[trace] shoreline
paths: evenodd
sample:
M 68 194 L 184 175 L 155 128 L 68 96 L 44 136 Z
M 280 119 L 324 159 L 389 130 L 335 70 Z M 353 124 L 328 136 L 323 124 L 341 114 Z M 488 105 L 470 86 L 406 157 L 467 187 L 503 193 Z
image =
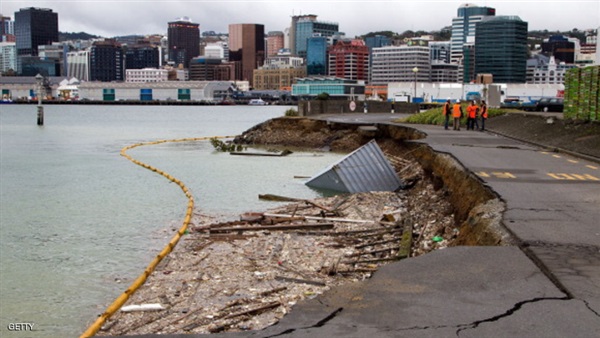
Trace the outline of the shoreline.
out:
M 352 194 L 288 204 L 270 212 L 300 215 L 322 215 L 325 209 L 314 207 L 315 203 L 335 212 L 334 216 L 365 221 L 370 225 L 324 221 L 331 230 L 303 230 L 296 220 L 280 223 L 293 225 L 299 228 L 283 231 L 273 231 L 264 228 L 254 231 L 239 231 L 232 229 L 221 235 L 215 232 L 224 224 L 216 224 L 194 212 L 191 222 L 195 227 L 149 277 L 147 282 L 137 291 L 125 305 L 160 304 L 164 310 L 140 312 L 118 312 L 108 320 L 99 333 L 106 335 L 165 333 L 206 333 L 228 331 L 258 330 L 272 325 L 290 311 L 296 302 L 315 297 L 333 287 L 370 278 L 380 265 L 397 260 L 400 238 L 388 238 L 391 233 L 404 234 L 411 242 L 408 256 L 416 256 L 454 244 L 460 232 L 460 223 L 447 199 L 448 192 L 444 188 L 436 187 L 433 181 L 413 159 L 401 159 L 410 149 L 389 138 L 378 140 L 384 151 L 404 180 L 412 183 L 410 189 L 397 192 Z M 331 149 L 351 151 L 367 138 L 355 130 L 326 130 L 321 122 L 295 118 L 281 118 L 272 120 L 252 128 L 240 137 L 250 143 L 272 145 L 282 138 L 287 140 L 284 145 L 291 146 L 298 143 L 321 149 L 325 146 Z M 375 232 L 376 242 L 396 243 L 395 249 L 362 243 L 350 246 L 336 242 L 353 232 L 362 233 Z M 253 142 L 262 137 L 269 138 L 272 143 Z M 307 252 L 316 249 L 315 255 L 306 260 Z M 226 224 L 231 229 L 241 224 Z M 222 262 L 229 262 L 225 271 Z M 363 257 L 356 261 L 350 257 Z M 296 128 L 289 128 L 291 122 Z

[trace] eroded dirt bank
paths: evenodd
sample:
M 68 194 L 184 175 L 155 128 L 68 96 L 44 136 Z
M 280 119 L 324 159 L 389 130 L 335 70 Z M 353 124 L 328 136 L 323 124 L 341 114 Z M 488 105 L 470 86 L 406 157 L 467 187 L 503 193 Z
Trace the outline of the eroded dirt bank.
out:
M 194 228 L 149 278 L 145 285 L 132 296 L 126 305 L 159 304 L 162 309 L 157 311 L 117 312 L 105 325 L 99 335 L 114 335 L 160 333 L 206 333 L 226 331 L 257 330 L 273 324 L 291 310 L 296 302 L 318 295 L 335 286 L 369 278 L 382 264 L 454 245 L 509 245 L 511 237 L 500 224 L 504 204 L 471 174 L 460 167 L 450 156 L 436 154 L 427 147 L 403 141 L 420 137 L 413 129 L 400 127 L 380 127 L 378 131 L 360 130 L 355 126 L 335 124 L 300 118 L 278 118 L 254 127 L 235 140 L 239 143 L 352 151 L 375 138 L 401 178 L 406 182 L 408 188 L 397 192 L 373 192 L 294 202 L 265 214 L 261 211 L 230 222 L 218 222 L 197 211 L 193 217 Z

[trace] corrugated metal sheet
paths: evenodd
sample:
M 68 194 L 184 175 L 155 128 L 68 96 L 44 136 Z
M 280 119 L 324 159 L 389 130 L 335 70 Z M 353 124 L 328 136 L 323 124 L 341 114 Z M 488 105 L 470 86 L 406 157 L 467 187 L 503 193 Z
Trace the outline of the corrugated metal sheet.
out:
M 308 187 L 319 188 L 352 193 L 371 191 L 395 191 L 403 184 L 376 142 L 372 140 L 315 176 L 305 183 Z

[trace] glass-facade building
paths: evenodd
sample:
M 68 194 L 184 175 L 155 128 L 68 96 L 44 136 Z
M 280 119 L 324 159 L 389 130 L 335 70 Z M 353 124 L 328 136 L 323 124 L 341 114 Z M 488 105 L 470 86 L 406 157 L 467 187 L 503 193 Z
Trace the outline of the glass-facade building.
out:
M 292 85 L 292 96 L 315 96 L 325 92 L 331 96 L 345 96 L 350 97 L 354 95 L 364 95 L 365 91 L 365 85 L 355 80 L 351 80 L 332 77 L 310 77 L 298 79 L 296 83 Z
M 525 83 L 527 75 L 528 43 L 527 45 L 528 23 L 515 16 L 499 16 L 486 18 L 477 24 L 475 42 L 475 74 L 489 73 L 493 75 L 493 81 L 496 83 Z
M 58 30 L 58 14 L 49 9 L 35 8 L 31 7 L 21 9 L 15 13 L 14 32 L 16 41 L 17 63 L 18 73 L 22 74 L 22 57 L 31 56 L 38 56 L 38 46 L 43 45 L 48 45 L 59 41 Z
M 476 30 L 476 23 L 487 17 L 495 16 L 495 9 L 488 7 L 481 7 L 471 4 L 465 4 L 458 8 L 457 17 L 452 19 L 451 44 L 451 61 L 454 63 L 460 63 L 463 55 L 463 45 L 468 42 L 473 42 Z
M 314 36 L 308 39 L 306 58 L 307 70 L 308 76 L 315 75 L 327 75 L 327 49 L 328 45 L 327 38 L 322 36 Z
M 33 8 L 25 8 L 15 13 L 15 22 L 14 26 L 16 41 L 17 55 L 21 55 L 38 56 L 38 45 L 48 45 L 59 41 L 58 30 L 58 14 L 49 9 Z
M 330 37 L 339 32 L 339 25 L 336 23 L 332 23 L 316 21 L 316 16 L 309 16 L 305 18 L 300 18 L 296 24 L 295 33 L 295 51 L 298 56 L 306 58 L 307 52 L 308 40 L 317 33 L 324 37 Z
M 366 37 L 365 39 L 365 43 L 367 47 L 371 50 L 374 48 L 389 46 L 392 44 L 390 38 L 386 36 L 380 35 L 376 35 L 374 36 Z

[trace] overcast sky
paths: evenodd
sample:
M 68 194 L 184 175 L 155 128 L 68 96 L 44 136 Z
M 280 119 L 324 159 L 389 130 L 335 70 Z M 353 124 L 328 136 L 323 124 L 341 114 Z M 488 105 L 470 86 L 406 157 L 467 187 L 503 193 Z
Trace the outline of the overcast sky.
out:
M 168 22 L 186 16 L 199 25 L 201 31 L 227 32 L 229 23 L 255 23 L 265 25 L 265 31 L 282 31 L 289 26 L 291 15 L 308 14 L 317 14 L 320 21 L 337 22 L 341 31 L 352 37 L 370 32 L 388 30 L 401 33 L 407 30 L 437 30 L 450 25 L 452 18 L 457 16 L 457 8 L 468 1 L 438 0 L 387 0 L 292 1 L 220 0 L 216 1 L 196 0 L 23 0 L 0 0 L 0 14 L 14 18 L 14 13 L 21 8 L 32 7 L 49 8 L 58 14 L 60 32 L 83 32 L 108 37 L 135 34 L 166 34 Z M 473 4 L 496 8 L 496 15 L 515 15 L 529 23 L 529 30 L 570 30 L 574 28 L 581 30 L 600 27 L 600 0 L 575 0 L 571 1 L 533 0 L 516 1 L 498 0 L 494 1 L 469 1 Z

